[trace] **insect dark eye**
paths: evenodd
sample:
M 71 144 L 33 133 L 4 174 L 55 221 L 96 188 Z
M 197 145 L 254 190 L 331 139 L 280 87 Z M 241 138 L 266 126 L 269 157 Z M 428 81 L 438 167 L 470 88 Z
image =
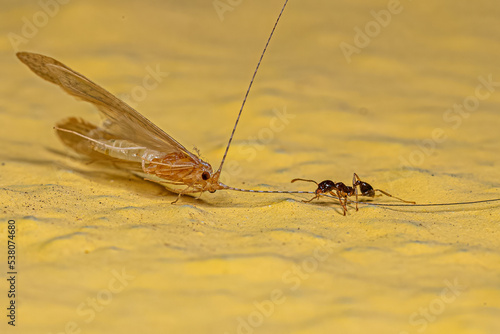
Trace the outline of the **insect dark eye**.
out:
M 204 180 L 208 180 L 210 178 L 210 174 L 207 172 L 203 172 L 202 175 L 202 179 Z

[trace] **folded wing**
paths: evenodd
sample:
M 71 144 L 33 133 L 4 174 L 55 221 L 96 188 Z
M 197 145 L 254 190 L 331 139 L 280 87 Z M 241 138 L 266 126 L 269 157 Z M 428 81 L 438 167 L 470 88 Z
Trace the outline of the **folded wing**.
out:
M 145 146 L 168 154 L 170 153 L 181 152 L 190 157 L 195 161 L 199 161 L 198 157 L 191 153 L 177 141 L 131 107 L 95 83 L 56 60 L 52 58 L 38 54 L 26 52 L 20 52 L 16 54 L 20 60 L 25 64 L 35 73 L 44 79 L 59 86 L 72 96 L 90 103 L 96 106 L 105 117 L 103 126 L 107 132 L 118 138 L 122 138 L 127 139 L 137 144 Z

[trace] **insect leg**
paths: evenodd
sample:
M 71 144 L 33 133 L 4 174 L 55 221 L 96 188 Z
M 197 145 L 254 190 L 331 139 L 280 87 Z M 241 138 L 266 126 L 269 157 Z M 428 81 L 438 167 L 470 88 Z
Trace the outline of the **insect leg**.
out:
M 345 217 L 347 210 L 346 204 L 342 202 L 342 198 L 340 194 L 340 190 L 339 192 L 338 189 L 336 194 L 331 191 L 330 190 L 330 194 L 339 199 L 339 202 L 343 209 L 343 213 Z M 346 196 L 346 200 L 347 202 L 347 198 Z
M 69 133 L 73 134 L 89 141 L 101 146 L 105 148 L 112 149 L 113 147 L 109 145 L 107 145 L 99 141 L 84 135 L 75 131 L 62 128 L 55 126 L 54 125 L 54 129 L 58 131 Z
M 184 189 L 179 193 L 177 198 L 175 201 L 171 202 L 171 204 L 175 204 L 180 198 L 182 195 L 190 193 L 195 193 L 200 192 L 200 194 L 197 198 L 197 199 L 200 198 L 203 192 L 198 189 L 197 189 L 192 186 L 188 186 L 188 187 Z M 189 189 L 192 188 L 192 189 L 190 192 Z
M 399 198 L 388 193 L 382 190 L 378 189 L 373 189 L 376 191 L 378 191 L 385 195 L 389 197 L 391 197 L 406 203 L 412 204 L 416 204 L 416 202 L 412 201 L 402 200 L 404 199 Z
M 361 182 L 357 174 L 355 173 L 354 172 L 353 179 L 352 183 L 353 185 L 354 190 L 355 188 L 356 207 L 356 211 L 358 211 L 358 186 L 359 182 Z
M 175 201 L 171 202 L 171 204 L 175 204 L 180 198 L 182 194 L 183 193 L 179 193 Z
M 307 200 L 302 200 L 302 202 L 307 203 L 308 203 L 315 199 L 319 199 L 319 197 L 320 197 L 317 193 L 314 197 L 309 200 L 305 201 Z
M 183 190 L 184 191 L 179 192 L 179 193 L 175 201 L 171 202 L 171 204 L 175 204 L 185 192 L 187 189 L 191 188 L 189 185 L 188 187 Z
M 360 191 L 363 193 L 361 194 L 366 196 L 373 197 L 374 197 L 376 191 L 378 191 L 385 195 L 389 197 L 391 197 L 403 202 L 411 204 L 416 204 L 416 202 L 412 201 L 407 201 L 392 195 L 380 189 L 373 189 L 372 186 L 367 183 L 360 180 L 359 176 L 355 173 L 354 172 L 353 181 L 353 186 L 356 185 L 360 187 Z M 358 199 L 356 195 L 356 203 L 357 201 L 358 203 Z M 357 193 L 357 189 L 356 187 L 356 191 Z M 356 204 L 357 207 L 357 203 Z
M 132 146 L 134 147 L 117 147 L 110 145 L 104 143 L 100 141 L 84 135 L 80 133 L 75 131 L 62 128 L 55 126 L 54 125 L 54 129 L 58 131 L 69 133 L 73 134 L 89 141 L 103 148 L 110 150 L 129 150 L 144 149 L 147 147 Z

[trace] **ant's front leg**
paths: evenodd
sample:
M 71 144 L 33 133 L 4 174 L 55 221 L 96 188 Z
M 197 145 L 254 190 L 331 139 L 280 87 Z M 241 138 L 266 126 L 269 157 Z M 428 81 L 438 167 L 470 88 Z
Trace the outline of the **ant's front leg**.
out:
M 307 200 L 302 200 L 302 202 L 307 203 L 308 203 L 315 199 L 319 199 L 319 197 L 320 197 L 317 193 L 314 197 L 309 200 L 305 201 Z

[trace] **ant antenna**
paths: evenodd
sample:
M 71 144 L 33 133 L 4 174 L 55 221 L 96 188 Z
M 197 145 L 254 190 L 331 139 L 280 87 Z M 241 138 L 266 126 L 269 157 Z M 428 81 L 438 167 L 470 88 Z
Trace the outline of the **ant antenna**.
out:
M 288 0 L 286 0 L 280 12 L 272 30 L 264 48 L 252 77 L 245 95 L 240 109 L 234 126 L 224 154 L 219 168 L 216 173 L 220 175 L 223 166 L 237 126 L 245 104 L 251 88 L 264 55 L 278 23 L 283 12 L 287 4 Z
M 305 179 L 300 178 L 296 178 L 296 179 L 291 180 L 291 183 L 293 183 L 297 181 L 313 182 L 314 183 L 317 185 L 319 185 L 315 180 Z

